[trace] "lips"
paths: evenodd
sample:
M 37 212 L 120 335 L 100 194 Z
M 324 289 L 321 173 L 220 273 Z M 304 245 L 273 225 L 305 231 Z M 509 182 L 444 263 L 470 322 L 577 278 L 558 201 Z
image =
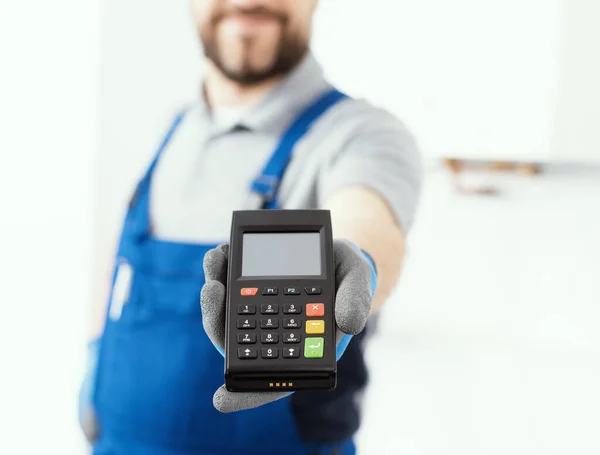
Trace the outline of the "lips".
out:
M 274 21 L 279 22 L 279 18 L 272 15 L 256 14 L 237 14 L 233 15 L 224 16 L 223 21 L 233 21 L 238 23 L 251 25 L 256 24 L 261 24 Z
M 228 19 L 245 23 L 258 23 L 271 21 L 275 21 L 283 24 L 286 20 L 285 16 L 274 12 L 262 10 L 246 11 L 239 11 L 227 12 L 220 14 L 214 18 L 213 23 L 215 25 Z

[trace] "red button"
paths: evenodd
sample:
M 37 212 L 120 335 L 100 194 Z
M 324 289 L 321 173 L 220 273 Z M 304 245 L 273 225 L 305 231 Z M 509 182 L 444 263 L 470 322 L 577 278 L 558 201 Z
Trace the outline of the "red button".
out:
M 242 288 L 241 291 L 241 295 L 244 296 L 253 296 L 257 294 L 258 290 L 258 288 Z
M 306 315 L 309 317 L 319 317 L 324 316 L 324 304 L 320 303 L 308 303 L 310 304 L 306 304 Z

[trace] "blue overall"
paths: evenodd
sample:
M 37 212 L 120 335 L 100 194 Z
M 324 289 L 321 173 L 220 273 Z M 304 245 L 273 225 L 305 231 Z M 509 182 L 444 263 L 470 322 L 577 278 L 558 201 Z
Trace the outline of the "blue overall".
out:
M 145 175 L 138 186 L 127 213 L 117 255 L 117 267 L 126 262 L 132 271 L 128 296 L 118 318 L 110 318 L 108 309 L 104 334 L 100 342 L 98 364 L 93 400 L 102 434 L 94 447 L 94 455 L 186 455 L 191 454 L 214 455 L 350 455 L 356 453 L 349 433 L 343 440 L 307 442 L 293 412 L 292 396 L 256 409 L 227 414 L 220 413 L 213 407 L 212 398 L 215 390 L 223 384 L 224 359 L 209 340 L 203 328 L 199 298 L 204 281 L 203 260 L 205 253 L 218 245 L 182 243 L 163 241 L 152 236 L 149 212 L 149 200 L 152 174 L 160 156 L 183 118 L 184 113 L 177 118 Z M 264 201 L 263 208 L 278 209 L 276 197 L 278 185 L 290 160 L 295 145 L 321 115 L 346 96 L 336 91 L 331 91 L 319 98 L 302 113 L 285 133 L 262 173 L 254 182 L 251 190 L 260 194 Z M 311 417 L 318 423 L 320 417 L 318 413 Z

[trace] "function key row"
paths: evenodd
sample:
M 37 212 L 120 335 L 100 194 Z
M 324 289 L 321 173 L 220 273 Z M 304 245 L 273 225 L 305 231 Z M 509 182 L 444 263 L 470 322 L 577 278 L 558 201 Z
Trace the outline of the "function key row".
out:
M 256 305 L 252 304 L 239 304 L 238 307 L 238 314 L 242 315 L 249 314 L 249 315 L 256 314 Z M 279 314 L 279 306 L 276 304 L 262 304 L 260 307 L 260 313 L 264 315 L 267 314 Z M 302 310 L 301 305 L 295 304 L 283 304 L 283 314 L 301 314 Z
M 249 318 L 247 319 L 241 318 L 237 320 L 237 329 L 256 329 L 256 320 Z M 262 318 L 261 321 L 261 328 L 266 329 L 275 329 L 279 327 L 279 320 L 275 318 Z M 283 321 L 283 328 L 301 328 L 302 324 L 302 321 L 296 318 L 285 318 Z
M 257 340 L 257 335 L 254 333 L 239 333 L 237 336 L 238 343 L 243 344 L 256 344 Z M 261 344 L 277 344 L 279 341 L 279 334 L 275 333 L 261 333 Z M 286 344 L 295 344 L 300 343 L 301 339 L 301 335 L 298 333 L 290 332 L 288 333 L 284 333 L 282 341 Z
M 315 286 L 308 286 L 303 289 L 307 295 L 320 295 L 322 291 L 321 287 Z M 261 295 L 266 296 L 271 296 L 279 294 L 279 289 L 276 287 L 266 287 L 262 289 Z M 283 287 L 283 295 L 300 295 L 301 293 L 300 289 L 295 287 Z M 240 292 L 241 296 L 255 296 L 258 292 L 258 288 L 242 288 Z

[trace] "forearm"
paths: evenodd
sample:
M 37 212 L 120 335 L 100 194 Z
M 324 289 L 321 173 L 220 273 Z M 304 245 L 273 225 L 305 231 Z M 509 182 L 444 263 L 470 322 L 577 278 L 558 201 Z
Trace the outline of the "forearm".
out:
M 325 208 L 331 210 L 334 236 L 352 241 L 372 258 L 376 266 L 378 278 L 378 285 L 372 305 L 372 312 L 376 312 L 388 298 L 395 288 L 399 278 L 405 251 L 405 237 L 386 204 L 375 192 L 363 187 L 347 188 L 337 194 L 326 204 Z

